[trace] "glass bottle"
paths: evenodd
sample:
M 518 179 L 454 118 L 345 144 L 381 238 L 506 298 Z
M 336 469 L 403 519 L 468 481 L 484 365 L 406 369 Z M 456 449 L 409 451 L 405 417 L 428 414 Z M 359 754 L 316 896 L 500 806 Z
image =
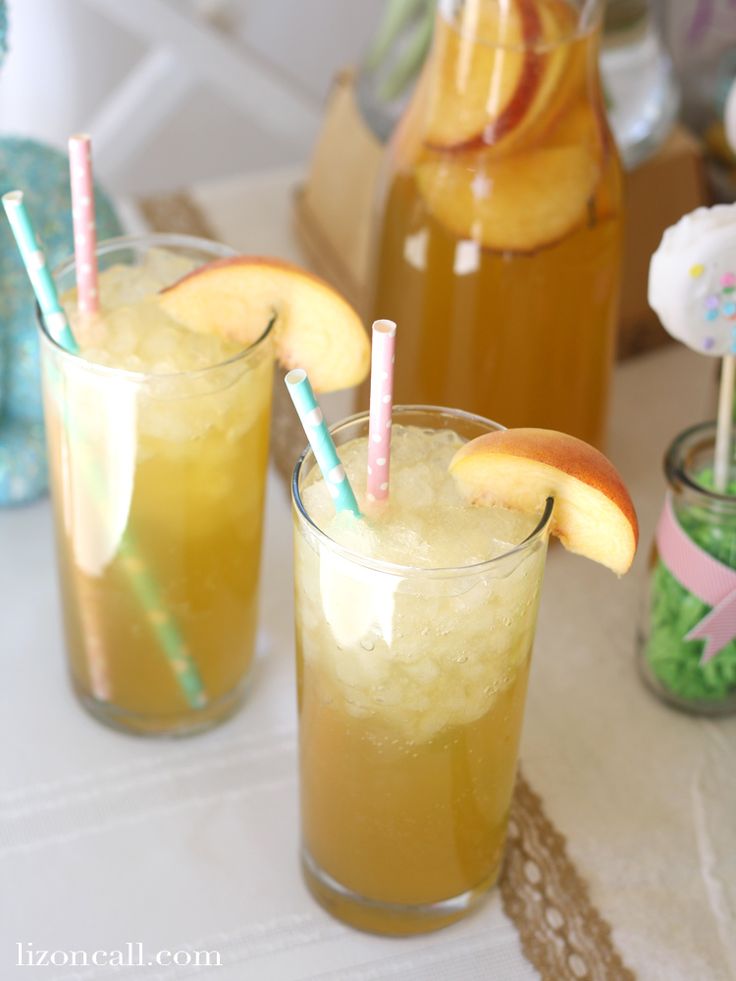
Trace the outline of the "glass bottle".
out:
M 663 44 L 651 7 L 651 0 L 608 0 L 606 5 L 601 60 L 601 69 L 608 107 L 608 115 L 622 159 L 627 168 L 634 167 L 656 151 L 671 130 L 678 112 L 680 100 L 671 60 Z
M 396 360 L 396 402 L 460 406 L 511 426 L 537 425 L 566 431 L 599 445 L 603 442 L 610 372 L 614 351 L 621 248 L 621 169 L 605 116 L 598 66 L 602 0 L 440 0 L 431 52 L 411 101 L 392 137 L 383 178 L 374 280 L 373 315 L 398 321 L 401 357 Z
M 704 147 L 707 172 L 716 200 L 733 201 L 736 197 L 736 154 L 726 138 L 724 127 L 724 112 L 729 91 L 736 78 L 736 5 L 733 0 L 657 0 L 664 35 L 670 49 L 681 84 L 683 98 L 682 117 L 688 128 L 700 138 Z
M 712 490 L 715 424 L 710 422 L 696 425 L 676 437 L 664 458 L 668 490 L 652 550 L 644 607 L 638 634 L 638 656 L 641 673 L 648 686 L 667 703 L 694 713 L 716 715 L 736 712 L 736 614 L 731 614 L 731 605 L 736 611 L 736 479 L 732 479 L 725 495 Z

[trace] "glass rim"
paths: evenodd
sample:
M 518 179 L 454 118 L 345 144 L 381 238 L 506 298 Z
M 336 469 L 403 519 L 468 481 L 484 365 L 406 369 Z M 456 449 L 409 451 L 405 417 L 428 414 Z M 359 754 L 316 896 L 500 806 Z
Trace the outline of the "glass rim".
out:
M 88 360 L 83 354 L 66 350 L 49 332 L 37 301 L 35 305 L 37 325 L 42 338 L 57 354 L 73 363 L 80 364 L 87 370 L 138 384 L 155 379 L 167 380 L 197 378 L 238 363 L 255 354 L 270 335 L 277 319 L 275 311 L 264 329 L 254 341 L 228 358 L 200 368 L 158 373 L 142 370 L 125 369 Z M 213 260 L 231 258 L 240 254 L 231 247 L 213 240 L 181 233 L 147 232 L 146 233 L 122 235 L 104 239 L 98 243 L 94 254 L 99 257 L 124 248 L 138 248 L 147 242 L 156 245 L 171 245 L 212 252 Z M 59 278 L 74 269 L 76 260 L 73 253 L 57 264 L 51 272 L 56 285 Z
M 714 419 L 703 422 L 697 423 L 680 432 L 671 442 L 665 454 L 664 463 L 665 476 L 670 484 L 678 483 L 705 499 L 728 506 L 736 510 L 736 496 L 720 493 L 696 481 L 688 469 L 688 451 L 709 448 L 715 449 L 715 441 L 717 424 Z M 736 443 L 736 425 L 732 431 Z
M 550 523 L 554 505 L 554 497 L 547 497 L 542 513 L 533 530 L 521 541 L 499 555 L 474 563 L 459 566 L 421 567 L 372 558 L 361 554 L 337 542 L 324 532 L 312 519 L 304 505 L 299 488 L 299 480 L 303 466 L 314 454 L 308 443 L 297 460 L 292 474 L 291 487 L 292 502 L 301 521 L 305 523 L 320 542 L 342 558 L 373 571 L 403 579 L 445 579 L 476 575 L 493 568 L 512 557 L 527 551 L 541 540 Z M 411 413 L 444 414 L 452 418 L 480 424 L 490 430 L 505 430 L 504 426 L 477 414 L 449 407 L 414 404 L 410 405 L 397 405 L 393 407 L 393 416 L 395 423 L 397 415 Z M 369 420 L 369 412 L 365 410 L 348 416 L 331 425 L 328 432 L 332 435 L 351 425 Z

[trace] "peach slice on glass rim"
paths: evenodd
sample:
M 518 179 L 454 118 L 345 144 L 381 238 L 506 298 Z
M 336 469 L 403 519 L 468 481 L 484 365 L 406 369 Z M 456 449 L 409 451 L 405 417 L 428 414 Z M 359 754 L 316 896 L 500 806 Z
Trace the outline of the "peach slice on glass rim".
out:
M 218 334 L 246 346 L 256 341 L 274 316 L 273 340 L 276 358 L 286 370 L 302 366 L 307 372 L 316 391 L 327 392 L 356 385 L 367 376 L 370 360 L 370 349 L 367 334 L 358 315 L 343 297 L 319 277 L 280 259 L 256 256 L 237 256 L 212 262 L 198 268 L 158 294 L 157 302 L 169 316 L 194 332 Z
M 586 221 L 589 202 L 601 177 L 602 147 L 599 122 L 591 110 L 574 110 L 556 129 L 554 143 L 534 150 L 496 159 L 465 159 L 459 155 L 423 162 L 416 169 L 417 187 L 434 217 L 455 235 L 476 240 L 489 249 L 520 253 L 531 253 L 557 242 Z
M 431 149 L 468 149 L 482 133 L 486 142 L 494 142 L 517 125 L 531 101 L 539 81 L 541 60 L 534 47 L 541 37 L 541 22 L 535 0 L 510 0 L 503 4 L 490 4 L 481 0 L 469 0 L 463 7 L 458 24 L 452 24 L 441 15 L 438 19 L 434 58 L 439 59 L 440 69 L 428 92 L 429 114 L 424 143 Z
M 574 437 L 551 430 L 520 428 L 492 432 L 470 441 L 458 450 L 450 464 L 450 470 L 463 496 L 475 504 L 499 506 L 532 514 L 540 514 L 548 497 L 555 498 L 550 530 L 568 550 L 603 564 L 620 576 L 629 570 L 634 557 L 638 540 L 638 522 L 632 501 L 618 472 L 604 455 L 588 444 Z

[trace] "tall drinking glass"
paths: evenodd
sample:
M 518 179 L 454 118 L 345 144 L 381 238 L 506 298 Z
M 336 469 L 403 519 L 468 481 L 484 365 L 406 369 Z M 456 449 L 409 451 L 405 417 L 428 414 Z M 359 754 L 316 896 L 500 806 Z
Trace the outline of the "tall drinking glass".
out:
M 514 781 L 537 608 L 545 562 L 552 501 L 548 502 L 533 531 L 519 544 L 488 561 L 449 568 L 419 568 L 408 553 L 404 566 L 368 558 L 331 540 L 313 521 L 302 496 L 316 463 L 309 449 L 296 464 L 292 486 L 295 541 L 296 631 L 300 748 L 303 871 L 311 892 L 333 915 L 355 926 L 380 933 L 409 934 L 435 929 L 469 912 L 497 880 L 501 866 Z M 479 417 L 447 409 L 407 407 L 394 410 L 394 424 L 433 430 L 450 429 L 465 441 L 500 427 Z M 366 414 L 348 419 L 331 430 L 337 446 L 368 434 Z
M 148 734 L 182 734 L 206 728 L 231 713 L 241 700 L 255 642 L 260 552 L 273 365 L 269 323 L 256 343 L 226 360 L 197 370 L 154 373 L 143 368 L 133 371 L 96 363 L 62 350 L 40 324 L 46 424 L 65 632 L 73 688 L 84 706 L 101 721 L 118 728 Z M 187 258 L 195 266 L 233 254 L 225 246 L 181 235 L 152 235 L 109 240 L 98 245 L 100 272 L 116 264 L 141 268 L 154 249 Z M 59 269 L 55 278 L 61 293 L 73 287 L 76 273 L 72 260 Z

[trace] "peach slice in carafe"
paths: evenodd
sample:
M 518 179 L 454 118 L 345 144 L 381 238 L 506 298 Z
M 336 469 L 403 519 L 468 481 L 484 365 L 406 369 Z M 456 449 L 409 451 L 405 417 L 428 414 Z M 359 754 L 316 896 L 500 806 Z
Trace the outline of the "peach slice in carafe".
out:
M 574 91 L 587 85 L 588 39 L 577 37 L 577 16 L 568 0 L 476 0 L 464 7 L 458 25 L 439 18 L 432 64 L 428 65 L 425 146 L 432 151 L 453 152 L 492 148 L 505 153 L 525 142 L 564 109 Z M 583 65 L 583 77 L 578 69 Z
M 592 108 L 581 106 L 571 111 L 555 128 L 554 141 L 525 152 L 489 159 L 474 155 L 450 155 L 425 161 L 417 166 L 415 176 L 418 189 L 432 215 L 454 235 L 462 239 L 473 239 L 491 250 L 520 253 L 531 253 L 555 243 L 585 223 L 589 203 L 600 177 L 602 161 L 602 136 L 600 122 Z
M 504 133 L 501 139 L 490 141 L 487 133 L 480 133 L 474 145 L 489 158 L 533 148 L 549 138 L 549 130 L 556 118 L 563 118 L 573 102 L 586 98 L 588 52 L 585 43 L 575 39 L 577 22 L 572 9 L 567 0 L 537 0 L 541 29 L 541 38 L 537 50 L 539 64 L 537 84 L 524 112 L 520 114 L 515 126 Z
M 427 91 L 428 120 L 424 136 L 425 144 L 432 149 L 465 149 L 482 137 L 488 143 L 497 141 L 516 126 L 525 113 L 539 83 L 542 60 L 534 48 L 541 38 L 541 22 L 535 0 L 466 0 L 455 24 L 439 16 Z

